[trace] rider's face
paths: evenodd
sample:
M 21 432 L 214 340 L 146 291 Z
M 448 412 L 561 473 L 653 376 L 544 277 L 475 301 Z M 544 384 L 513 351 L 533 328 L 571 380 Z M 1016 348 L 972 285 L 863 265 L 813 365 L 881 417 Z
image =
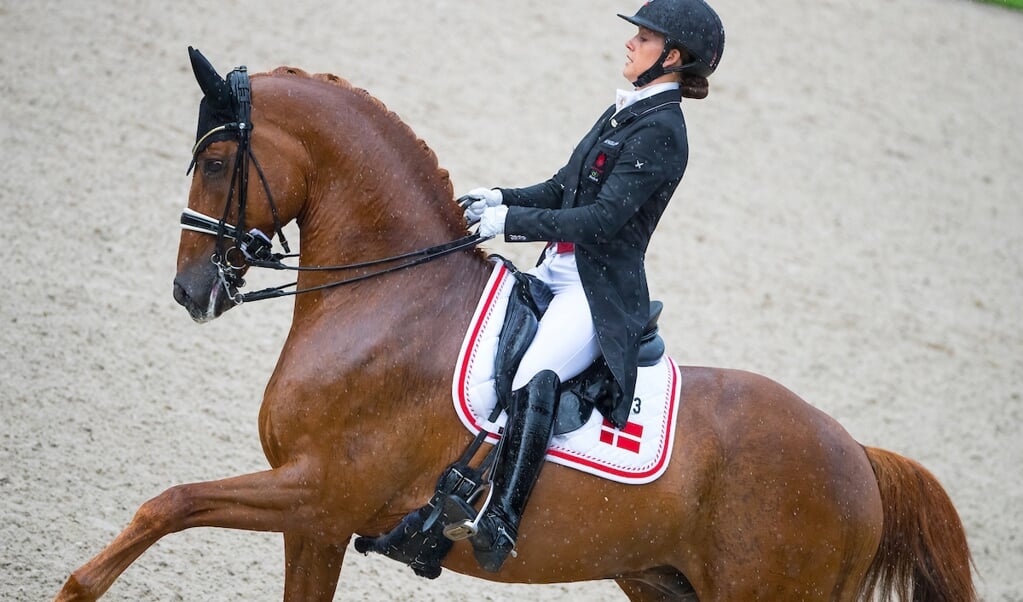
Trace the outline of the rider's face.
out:
M 626 42 L 625 46 L 628 51 L 622 75 L 630 82 L 634 81 L 659 59 L 664 48 L 665 39 L 663 35 L 643 27 L 639 27 L 637 33 Z

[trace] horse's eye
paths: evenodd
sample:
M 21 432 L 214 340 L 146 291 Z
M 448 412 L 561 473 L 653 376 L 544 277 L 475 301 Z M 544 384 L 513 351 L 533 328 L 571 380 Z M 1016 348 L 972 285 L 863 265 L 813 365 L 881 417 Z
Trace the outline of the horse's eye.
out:
M 203 161 L 202 168 L 204 175 L 209 176 L 215 175 L 222 171 L 224 166 L 224 161 L 217 159 L 210 159 Z

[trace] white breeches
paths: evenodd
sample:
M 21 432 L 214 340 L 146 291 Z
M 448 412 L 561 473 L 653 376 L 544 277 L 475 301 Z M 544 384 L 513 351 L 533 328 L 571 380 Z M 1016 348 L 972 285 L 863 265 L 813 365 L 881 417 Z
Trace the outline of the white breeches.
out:
M 557 254 L 548 249 L 543 263 L 528 272 L 546 283 L 554 293 L 554 297 L 545 313 L 539 322 L 537 334 L 522 358 L 512 383 L 512 391 L 524 386 L 541 370 L 554 370 L 562 382 L 579 374 L 593 363 L 601 354 L 589 306 L 577 271 L 574 253 Z

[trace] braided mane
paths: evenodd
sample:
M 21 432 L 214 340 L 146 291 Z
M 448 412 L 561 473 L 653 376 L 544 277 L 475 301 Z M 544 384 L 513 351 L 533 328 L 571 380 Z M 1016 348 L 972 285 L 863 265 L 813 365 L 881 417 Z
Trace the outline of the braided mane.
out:
M 311 74 L 301 68 L 286 66 L 280 66 L 268 72 L 255 74 L 251 77 L 289 75 L 303 77 L 331 84 L 355 94 L 377 107 L 401 130 L 407 133 L 418 145 L 435 168 L 439 179 L 447 188 L 449 198 L 453 198 L 453 186 L 450 180 L 450 173 L 445 169 L 440 167 L 439 161 L 435 153 L 423 139 L 419 138 L 409 125 L 402 120 L 399 116 L 388 108 L 384 103 L 364 89 L 351 84 L 348 80 L 330 73 L 321 73 Z

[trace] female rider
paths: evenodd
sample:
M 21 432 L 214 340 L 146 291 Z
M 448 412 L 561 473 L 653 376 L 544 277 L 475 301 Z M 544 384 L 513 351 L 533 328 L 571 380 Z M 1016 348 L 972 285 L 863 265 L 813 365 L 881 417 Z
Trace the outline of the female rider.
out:
M 492 499 L 474 525 L 476 532 L 471 538 L 477 560 L 485 570 L 497 572 L 514 547 L 520 519 L 549 445 L 560 383 L 579 374 L 601 355 L 612 372 L 618 391 L 608 417 L 617 427 L 623 428 L 631 406 L 636 378 L 639 341 L 648 318 L 649 300 L 643 258 L 654 228 L 683 175 L 689 155 L 681 98 L 704 98 L 708 91 L 707 77 L 717 68 L 723 50 L 724 34 L 720 19 L 704 0 L 650 0 L 633 16 L 618 15 L 638 27 L 637 34 L 626 42 L 627 54 L 623 74 L 635 89 L 618 92 L 615 105 L 609 107 L 575 149 L 565 166 L 549 180 L 526 188 L 475 189 L 467 195 L 476 199 L 466 210 L 466 220 L 480 222 L 479 233 L 484 236 L 504 235 L 506 241 L 550 241 L 532 273 L 546 283 L 555 294 L 514 376 L 507 421 L 494 474 Z M 466 515 L 472 517 L 476 510 L 462 503 Z

